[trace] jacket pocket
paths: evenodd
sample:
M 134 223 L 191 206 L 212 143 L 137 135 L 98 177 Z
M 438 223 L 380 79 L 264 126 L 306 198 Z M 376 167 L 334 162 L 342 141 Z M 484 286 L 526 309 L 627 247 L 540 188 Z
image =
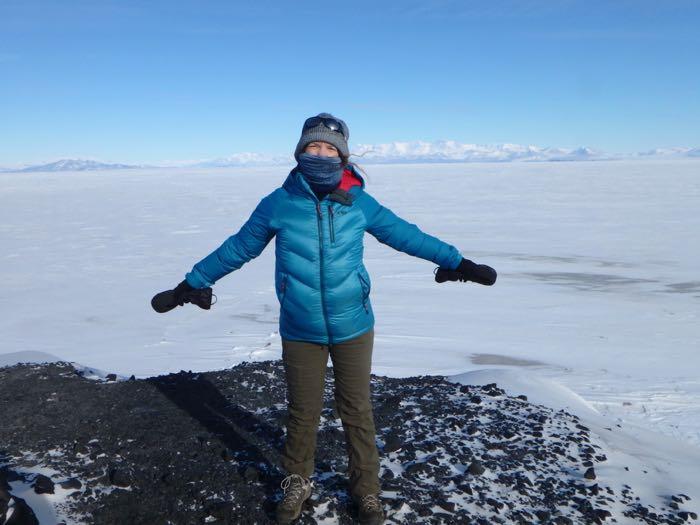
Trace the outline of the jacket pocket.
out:
M 362 294 L 362 303 L 365 310 L 367 312 L 369 311 L 368 302 L 371 289 L 371 282 L 369 276 L 364 267 L 360 267 L 357 272 L 358 280 L 359 278 Z

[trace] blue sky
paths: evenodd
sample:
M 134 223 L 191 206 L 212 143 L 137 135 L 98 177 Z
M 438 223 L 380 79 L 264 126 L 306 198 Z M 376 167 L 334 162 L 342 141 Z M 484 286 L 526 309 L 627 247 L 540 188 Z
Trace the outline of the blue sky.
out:
M 129 162 L 155 162 L 219 157 L 247 151 L 280 154 L 292 152 L 305 117 L 328 110 L 349 122 L 352 144 L 447 139 L 480 144 L 514 143 L 564 147 L 588 146 L 611 152 L 635 152 L 657 147 L 700 147 L 700 1 L 555 1 L 401 1 L 295 2 L 55 0 L 0 0 L 0 165 L 53 160 L 66 157 Z

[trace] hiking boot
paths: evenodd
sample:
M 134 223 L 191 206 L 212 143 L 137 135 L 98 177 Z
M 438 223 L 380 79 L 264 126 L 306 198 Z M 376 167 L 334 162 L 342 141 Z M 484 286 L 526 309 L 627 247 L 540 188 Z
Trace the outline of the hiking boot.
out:
M 384 523 L 385 516 L 381 501 L 380 501 L 377 494 L 368 494 L 361 498 L 358 503 L 358 513 L 359 523 L 362 525 L 380 525 Z
M 302 509 L 303 502 L 310 497 L 313 484 L 310 480 L 297 474 L 292 474 L 284 479 L 281 484 L 284 494 L 276 509 L 277 522 L 280 524 L 288 524 L 298 518 Z

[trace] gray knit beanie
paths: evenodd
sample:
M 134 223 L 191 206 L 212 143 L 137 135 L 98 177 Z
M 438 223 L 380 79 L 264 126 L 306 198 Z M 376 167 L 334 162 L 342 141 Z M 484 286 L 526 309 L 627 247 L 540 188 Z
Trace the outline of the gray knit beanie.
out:
M 297 161 L 300 154 L 304 152 L 305 147 L 310 143 L 316 141 L 321 141 L 329 143 L 335 146 L 343 157 L 349 157 L 349 150 L 347 141 L 349 140 L 349 129 L 344 121 L 328 113 L 320 113 L 316 117 L 325 118 L 331 118 L 339 122 L 342 128 L 342 133 L 329 129 L 321 122 L 315 127 L 303 130 L 300 138 L 295 150 L 294 156 Z

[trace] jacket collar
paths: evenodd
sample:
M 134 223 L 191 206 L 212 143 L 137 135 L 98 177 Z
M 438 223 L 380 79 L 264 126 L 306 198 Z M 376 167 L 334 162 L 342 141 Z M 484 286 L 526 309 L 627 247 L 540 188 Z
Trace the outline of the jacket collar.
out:
M 338 187 L 329 194 L 329 199 L 340 203 L 344 205 L 352 205 L 352 202 L 358 192 L 364 190 L 365 184 L 364 178 L 359 174 L 357 169 L 353 166 L 349 166 L 344 170 L 341 182 Z M 314 200 L 318 200 L 316 196 L 306 181 L 295 166 L 290 172 L 282 186 L 288 191 Z

